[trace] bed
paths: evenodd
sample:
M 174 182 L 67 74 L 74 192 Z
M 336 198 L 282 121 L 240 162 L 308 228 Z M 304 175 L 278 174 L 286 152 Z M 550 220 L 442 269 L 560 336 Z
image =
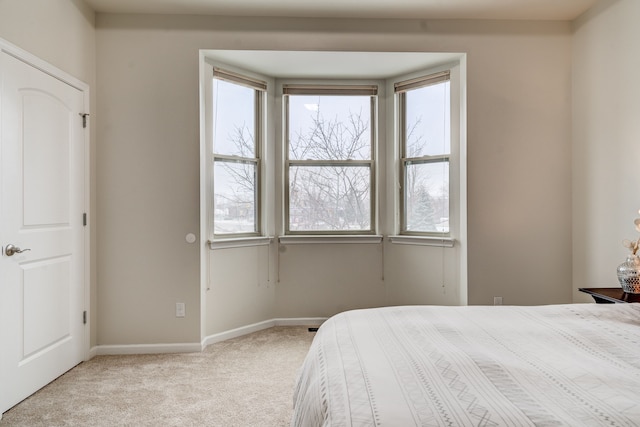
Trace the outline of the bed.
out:
M 572 304 L 541 306 L 402 306 L 348 311 L 330 318 L 319 328 L 300 371 L 294 392 L 294 411 L 291 426 L 339 426 L 640 426 L 640 304 Z

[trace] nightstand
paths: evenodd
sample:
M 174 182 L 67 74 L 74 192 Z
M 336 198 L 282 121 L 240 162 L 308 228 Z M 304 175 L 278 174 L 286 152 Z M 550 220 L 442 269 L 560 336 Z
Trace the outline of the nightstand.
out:
M 595 302 L 599 304 L 604 303 L 640 303 L 640 294 L 632 294 L 624 292 L 619 286 L 618 288 L 579 288 L 579 291 L 589 294 L 594 298 Z

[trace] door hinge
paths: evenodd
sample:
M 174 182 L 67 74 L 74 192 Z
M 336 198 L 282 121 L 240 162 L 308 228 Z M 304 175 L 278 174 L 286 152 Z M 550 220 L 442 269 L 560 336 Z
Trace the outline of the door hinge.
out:
M 86 324 L 87 322 L 87 311 L 85 311 L 87 310 L 83 311 L 83 324 Z
M 87 117 L 90 115 L 87 113 L 79 113 L 79 114 L 82 118 L 83 129 L 87 127 Z
M 86 226 L 87 224 L 87 213 L 83 213 L 83 226 Z

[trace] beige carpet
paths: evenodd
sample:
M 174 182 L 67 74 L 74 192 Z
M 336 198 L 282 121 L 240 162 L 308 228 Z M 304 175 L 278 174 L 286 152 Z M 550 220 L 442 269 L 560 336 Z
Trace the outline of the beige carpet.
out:
M 160 355 L 114 356 L 99 356 L 76 367 L 4 414 L 0 426 L 256 426 L 287 426 L 291 417 L 292 393 L 297 372 L 315 334 L 308 332 L 306 327 L 276 327 L 209 346 L 203 353 Z

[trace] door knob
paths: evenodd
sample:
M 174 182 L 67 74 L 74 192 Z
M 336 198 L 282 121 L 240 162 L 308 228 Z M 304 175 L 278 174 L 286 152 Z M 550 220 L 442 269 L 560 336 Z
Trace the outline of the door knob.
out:
M 22 253 L 26 251 L 30 251 L 32 249 L 21 249 L 18 247 L 11 244 L 10 244 L 6 246 L 5 250 L 5 254 L 8 256 L 12 256 L 17 253 Z

